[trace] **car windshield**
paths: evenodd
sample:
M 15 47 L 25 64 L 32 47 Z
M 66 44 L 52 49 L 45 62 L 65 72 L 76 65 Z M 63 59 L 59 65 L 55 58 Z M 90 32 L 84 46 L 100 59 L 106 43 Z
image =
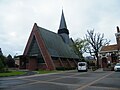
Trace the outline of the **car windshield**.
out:
M 120 66 L 120 63 L 118 63 L 114 66 Z
M 79 66 L 85 66 L 85 63 L 79 63 Z

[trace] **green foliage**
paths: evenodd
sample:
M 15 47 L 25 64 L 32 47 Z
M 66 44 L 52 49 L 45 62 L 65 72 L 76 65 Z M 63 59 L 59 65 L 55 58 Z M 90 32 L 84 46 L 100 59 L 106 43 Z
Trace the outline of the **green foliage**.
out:
M 63 70 L 61 71 L 68 70 L 73 70 L 77 68 L 75 67 L 56 67 L 56 70 L 61 70 L 59 71 Z
M 7 72 L 8 71 L 7 66 L 5 60 L 7 59 L 2 55 L 0 55 L 0 72 Z
M 75 70 L 77 68 L 75 67 L 66 67 L 65 70 Z
M 38 74 L 42 74 L 53 73 L 58 72 L 54 70 L 55 71 L 45 70 L 38 70 L 37 72 Z
M 94 71 L 97 70 L 97 66 L 92 66 L 92 70 Z
M 0 57 L 0 72 L 4 72 L 4 67 L 5 67 Z
M 26 73 L 27 72 L 17 71 L 7 71 L 9 72 L 0 73 L 0 77 L 4 77 L 11 76 L 22 75 Z
M 4 65 L 5 67 L 6 65 L 6 60 L 5 62 L 6 58 L 6 57 L 2 55 L 0 55 L 0 58 L 2 62 Z
M 63 67 L 56 67 L 56 70 L 65 70 L 65 68 Z
M 9 54 L 6 59 L 6 65 L 11 68 L 11 67 L 15 67 L 15 62 L 11 55 Z
M 95 63 L 91 62 L 88 64 L 91 66 L 95 66 Z
M 75 54 L 79 56 L 80 61 L 85 61 L 83 55 L 83 54 L 86 50 L 88 44 L 86 40 L 84 38 L 83 40 L 79 38 L 75 40 L 73 45 L 72 46 L 74 50 L 75 53 L 77 53 Z

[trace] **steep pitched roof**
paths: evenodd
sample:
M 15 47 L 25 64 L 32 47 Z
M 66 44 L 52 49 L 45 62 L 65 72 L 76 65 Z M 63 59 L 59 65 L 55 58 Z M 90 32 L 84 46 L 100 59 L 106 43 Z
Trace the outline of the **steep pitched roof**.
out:
M 30 48 L 32 47 L 30 47 L 33 41 L 31 40 L 34 40 L 34 36 L 35 38 L 36 43 L 33 44 L 39 44 L 37 45 L 36 45 L 36 49 L 38 45 L 39 49 L 40 50 L 41 50 L 41 46 L 40 48 L 41 45 L 39 45 L 41 42 L 40 43 L 38 39 L 42 39 L 42 40 L 44 44 L 47 49 L 47 52 L 49 52 L 50 56 L 55 57 L 70 58 L 78 59 L 78 56 L 75 54 L 73 49 L 71 45 L 73 44 L 71 39 L 70 38 L 70 43 L 68 44 L 64 43 L 64 42 L 61 36 L 58 34 L 45 29 L 38 26 L 36 25 L 38 24 L 35 24 L 32 31 L 27 44 L 23 55 L 28 55 L 28 54 L 31 55 L 31 53 L 29 54 L 29 51 L 31 51 Z M 43 53 L 40 51 L 34 51 L 36 52 L 31 52 L 35 54 L 33 55 L 42 55 L 37 53 Z
M 69 44 L 64 43 L 64 42 L 60 35 L 45 29 L 40 27 L 38 27 L 39 29 L 38 30 L 40 35 L 41 33 L 41 35 L 48 50 L 48 51 L 52 57 L 56 57 L 71 58 L 78 58 L 78 57 L 74 52 L 72 46 L 70 44 L 72 43 L 71 39 L 70 40 L 71 43 Z
M 42 61 L 44 58 L 44 62 L 45 62 L 47 67 L 48 67 L 49 70 L 55 70 L 55 65 L 54 67 L 53 61 L 47 49 L 46 48 L 45 44 L 40 34 L 39 33 L 39 29 L 36 23 L 35 23 L 33 27 L 32 31 L 29 38 L 25 49 L 23 55 L 28 56 L 34 56 L 34 55 L 38 57 L 39 58 L 43 58 Z M 36 49 L 40 49 L 36 51 L 35 48 L 36 46 Z
M 117 44 L 113 45 L 103 46 L 100 51 L 101 52 L 111 52 L 119 50 L 118 49 Z

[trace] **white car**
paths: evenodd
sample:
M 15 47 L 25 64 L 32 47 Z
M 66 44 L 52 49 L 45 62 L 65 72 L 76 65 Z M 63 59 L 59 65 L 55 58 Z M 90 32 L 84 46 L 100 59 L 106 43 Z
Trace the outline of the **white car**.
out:
M 79 73 L 79 71 L 87 71 L 88 67 L 87 69 L 87 63 L 85 62 L 78 62 L 78 68 L 77 68 Z
M 115 72 L 116 71 L 120 71 L 120 63 L 117 63 L 114 67 Z

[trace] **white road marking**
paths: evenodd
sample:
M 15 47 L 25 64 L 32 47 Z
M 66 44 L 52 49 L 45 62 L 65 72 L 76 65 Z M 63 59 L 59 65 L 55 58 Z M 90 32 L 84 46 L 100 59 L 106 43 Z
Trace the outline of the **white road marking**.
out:
M 87 87 L 97 82 L 98 81 L 99 81 L 110 75 L 114 73 L 115 72 L 112 72 L 100 78 L 89 83 L 83 86 L 76 89 L 77 90 L 82 90 Z
M 90 87 L 98 89 L 102 89 L 115 90 L 120 90 L 119 88 L 108 87 L 104 87 L 94 86 L 90 86 Z

